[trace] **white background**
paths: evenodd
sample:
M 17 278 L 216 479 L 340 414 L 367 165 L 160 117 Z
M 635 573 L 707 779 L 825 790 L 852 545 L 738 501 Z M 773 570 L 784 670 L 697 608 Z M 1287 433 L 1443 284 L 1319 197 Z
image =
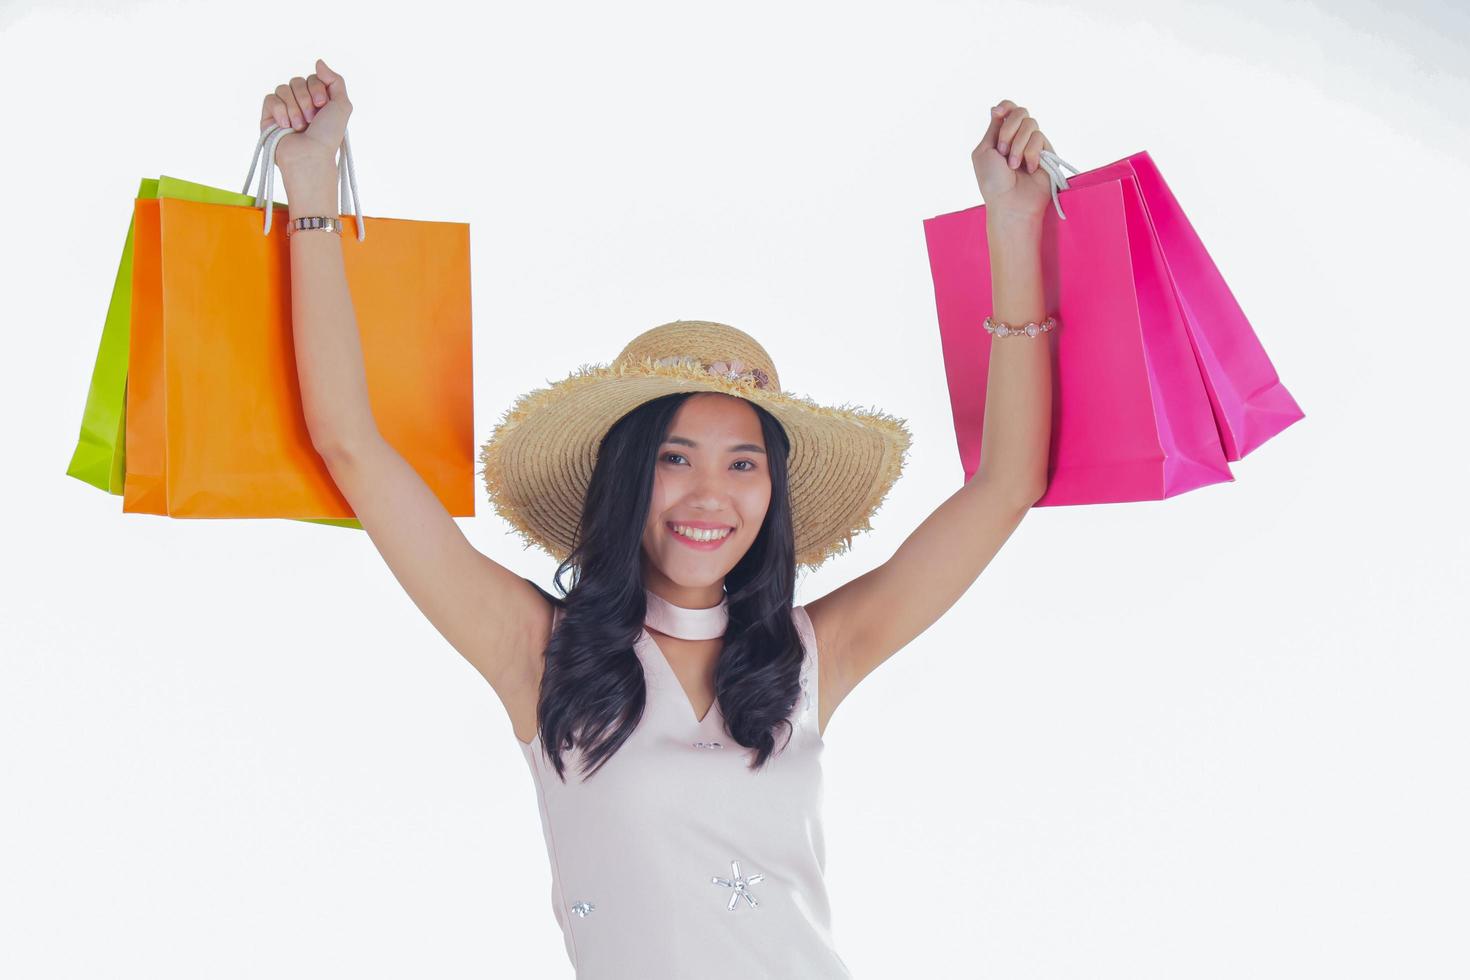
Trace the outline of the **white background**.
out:
M 416 610 L 362 533 L 287 521 L 179 521 L 120 513 L 120 502 L 65 475 L 138 180 L 161 173 L 237 189 L 248 167 L 262 96 L 321 56 L 345 75 L 356 106 L 350 129 L 366 213 L 471 223 L 477 438 L 484 439 L 516 394 L 615 355 L 634 333 L 673 319 L 718 319 L 753 333 L 774 355 L 786 387 L 826 403 L 870 404 L 908 419 L 916 439 L 909 469 L 852 553 L 799 582 L 807 602 L 883 561 L 960 482 L 921 220 L 981 203 L 968 156 L 1000 98 L 1028 107 L 1063 158 L 1085 171 L 1146 148 L 1161 167 L 1307 417 L 1233 467 L 1237 479 L 1157 503 L 1035 509 L 965 598 L 846 699 L 826 733 L 828 866 L 838 948 L 857 977 L 1463 977 L 1470 973 L 1467 728 L 1465 327 L 1467 20 L 1444 4 L 1067 3 L 387 5 L 11 2 L 0 5 L 5 375 L 0 695 L 0 973 L 8 977 L 568 977 L 531 780 L 498 698 Z M 521 547 L 479 492 L 479 516 L 459 523 L 478 548 L 550 589 L 551 558 Z

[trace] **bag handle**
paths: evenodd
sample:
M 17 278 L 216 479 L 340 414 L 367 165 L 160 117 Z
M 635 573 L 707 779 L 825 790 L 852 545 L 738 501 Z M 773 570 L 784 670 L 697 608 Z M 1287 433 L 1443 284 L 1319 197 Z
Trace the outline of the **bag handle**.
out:
M 272 226 L 275 164 L 274 153 L 279 140 L 293 130 L 272 124 L 260 133 L 250 169 L 241 192 L 247 195 L 257 169 L 264 159 L 265 164 L 261 171 L 253 206 L 264 208 L 263 234 L 269 235 Z M 357 228 L 358 241 L 365 240 L 365 222 L 361 208 L 348 135 L 344 128 L 342 145 L 338 155 L 339 189 L 339 213 L 348 213 L 348 193 L 350 188 Z
M 1062 172 L 1061 167 L 1069 168 L 1075 176 L 1081 172 L 1077 168 L 1063 160 L 1050 150 L 1042 149 L 1039 154 L 1039 164 L 1045 171 L 1049 178 L 1051 198 L 1055 209 L 1062 220 L 1066 220 L 1066 216 L 1060 206 L 1058 198 L 1058 190 L 1070 189 L 1067 178 Z

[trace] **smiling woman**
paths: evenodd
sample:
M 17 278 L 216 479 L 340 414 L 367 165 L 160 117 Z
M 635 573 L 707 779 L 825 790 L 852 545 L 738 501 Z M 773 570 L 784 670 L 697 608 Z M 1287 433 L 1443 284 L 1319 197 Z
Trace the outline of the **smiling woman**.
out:
M 807 605 L 794 605 L 796 572 L 844 552 L 869 523 L 903 469 L 911 439 L 903 420 L 875 411 L 822 405 L 784 390 L 770 355 L 752 336 L 720 322 L 675 320 L 639 334 L 610 365 L 588 367 L 517 399 L 480 451 L 486 492 L 513 530 L 557 559 L 557 598 L 475 551 L 420 478 L 376 432 L 362 386 L 350 306 L 336 301 L 292 308 L 299 348 L 344 351 L 343 356 L 299 358 L 303 394 L 313 392 L 312 433 L 335 482 L 411 597 L 501 696 L 535 782 L 552 877 L 552 906 L 577 973 L 610 977 L 764 976 L 849 977 L 833 943 L 824 872 L 821 754 L 826 723 L 853 684 L 939 617 L 978 575 L 1036 498 L 1047 457 L 1043 350 L 1018 348 L 990 363 L 1018 376 L 990 387 L 982 469 L 913 533 L 889 561 Z M 339 262 L 317 245 L 293 245 L 293 280 L 304 297 L 345 296 Z M 1007 266 L 997 298 L 1009 313 L 1037 265 L 1033 257 Z M 1029 226 L 1017 212 L 998 232 L 996 255 L 1032 250 Z M 728 915 L 758 909 L 758 921 L 733 921 Z
M 902 420 L 876 412 L 822 406 L 783 391 L 769 354 L 751 336 L 722 323 L 677 320 L 639 335 L 610 366 L 585 370 L 520 398 L 481 452 L 490 499 L 518 533 L 557 557 L 559 599 L 528 581 L 547 609 L 525 644 L 520 680 L 501 691 L 536 786 L 553 882 L 553 909 L 577 969 L 620 978 L 756 975 L 839 978 L 851 975 L 832 944 L 821 817 L 823 729 L 841 695 L 832 637 L 819 641 L 817 623 L 794 599 L 796 570 L 846 550 L 899 476 L 910 439 Z M 759 908 L 760 943 L 727 916 Z
M 911 440 L 903 420 L 875 411 L 822 405 L 783 390 L 770 354 L 747 333 L 713 321 L 674 321 L 639 334 L 610 365 L 589 367 L 517 399 L 480 451 L 486 492 L 513 530 L 558 559 L 556 598 L 475 551 L 410 466 L 374 431 L 359 381 L 312 400 L 333 415 L 313 414 L 313 435 L 340 490 L 414 601 L 491 684 L 505 705 L 536 786 L 552 878 L 553 911 L 578 974 L 644 978 L 753 975 L 839 978 L 851 975 L 833 944 L 824 872 L 821 754 L 826 723 L 853 683 L 941 614 L 979 573 L 1036 497 L 1032 461 L 1047 456 L 1026 434 L 1047 431 L 1036 419 L 1002 424 L 1020 434 L 995 440 L 987 427 L 987 466 L 915 531 L 890 561 L 808 605 L 793 605 L 797 567 L 814 568 L 850 547 L 900 476 Z M 297 334 L 354 353 L 350 311 L 308 305 L 292 312 Z M 361 372 L 359 357 L 299 360 L 303 393 Z M 340 276 L 340 265 L 300 251 L 302 281 Z M 1033 392 L 1004 406 L 1003 419 L 1028 410 Z M 742 910 L 761 909 L 758 926 L 728 919 Z
M 580 524 L 583 536 L 558 573 L 575 568 L 578 580 L 564 601 L 555 600 L 540 678 L 535 682 L 537 731 L 520 744 L 535 782 L 553 880 L 553 910 L 574 965 L 616 967 L 608 976 L 708 976 L 708 963 L 746 963 L 758 975 L 842 978 L 850 972 L 832 946 L 820 818 L 822 718 L 816 696 L 820 672 L 815 635 L 804 609 L 792 607 L 795 561 L 787 488 L 789 440 L 771 413 L 727 394 L 704 392 L 662 395 L 621 416 L 601 441 Z M 742 906 L 760 910 L 764 944 L 754 944 L 724 917 Z M 731 816 L 722 801 L 734 789 L 750 817 L 717 831 Z M 581 766 L 581 778 L 568 781 L 562 754 Z

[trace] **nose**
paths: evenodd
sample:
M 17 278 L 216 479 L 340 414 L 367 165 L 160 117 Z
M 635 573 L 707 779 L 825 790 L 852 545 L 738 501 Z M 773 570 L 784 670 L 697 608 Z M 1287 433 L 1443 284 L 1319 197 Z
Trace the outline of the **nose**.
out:
M 689 502 L 713 513 L 719 513 L 726 510 L 725 502 L 729 497 L 729 477 L 722 472 L 713 472 L 703 471 L 697 473 L 690 487 Z

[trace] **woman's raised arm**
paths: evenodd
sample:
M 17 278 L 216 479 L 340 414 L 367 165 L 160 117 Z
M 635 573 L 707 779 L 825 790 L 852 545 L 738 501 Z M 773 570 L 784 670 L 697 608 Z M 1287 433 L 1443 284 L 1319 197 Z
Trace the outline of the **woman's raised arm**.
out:
M 980 462 L 971 479 L 938 506 L 883 564 L 807 605 L 820 648 L 827 646 L 833 692 L 828 713 L 868 674 L 936 622 L 973 584 L 1045 491 L 1048 475 L 1053 380 L 1047 333 L 997 338 L 990 346 Z M 1041 251 L 1043 218 L 1051 197 L 1048 175 L 1038 172 L 1039 153 L 1051 146 L 1025 108 L 1004 99 L 992 109 L 990 126 L 970 156 L 985 203 L 994 318 L 1018 327 L 1046 317 Z
M 551 606 L 531 583 L 474 549 L 440 501 L 404 457 L 381 436 L 371 411 L 364 360 L 338 233 L 306 229 L 289 237 L 293 336 L 304 416 L 314 445 L 358 519 L 404 589 L 445 638 L 482 673 L 509 709 L 533 696 L 540 674 L 538 659 L 550 636 Z M 343 140 L 351 107 L 344 80 L 319 60 L 316 73 L 279 86 L 263 103 L 261 129 L 276 124 L 294 130 L 278 142 L 275 155 L 287 192 L 290 218 L 338 213 L 336 150 Z

